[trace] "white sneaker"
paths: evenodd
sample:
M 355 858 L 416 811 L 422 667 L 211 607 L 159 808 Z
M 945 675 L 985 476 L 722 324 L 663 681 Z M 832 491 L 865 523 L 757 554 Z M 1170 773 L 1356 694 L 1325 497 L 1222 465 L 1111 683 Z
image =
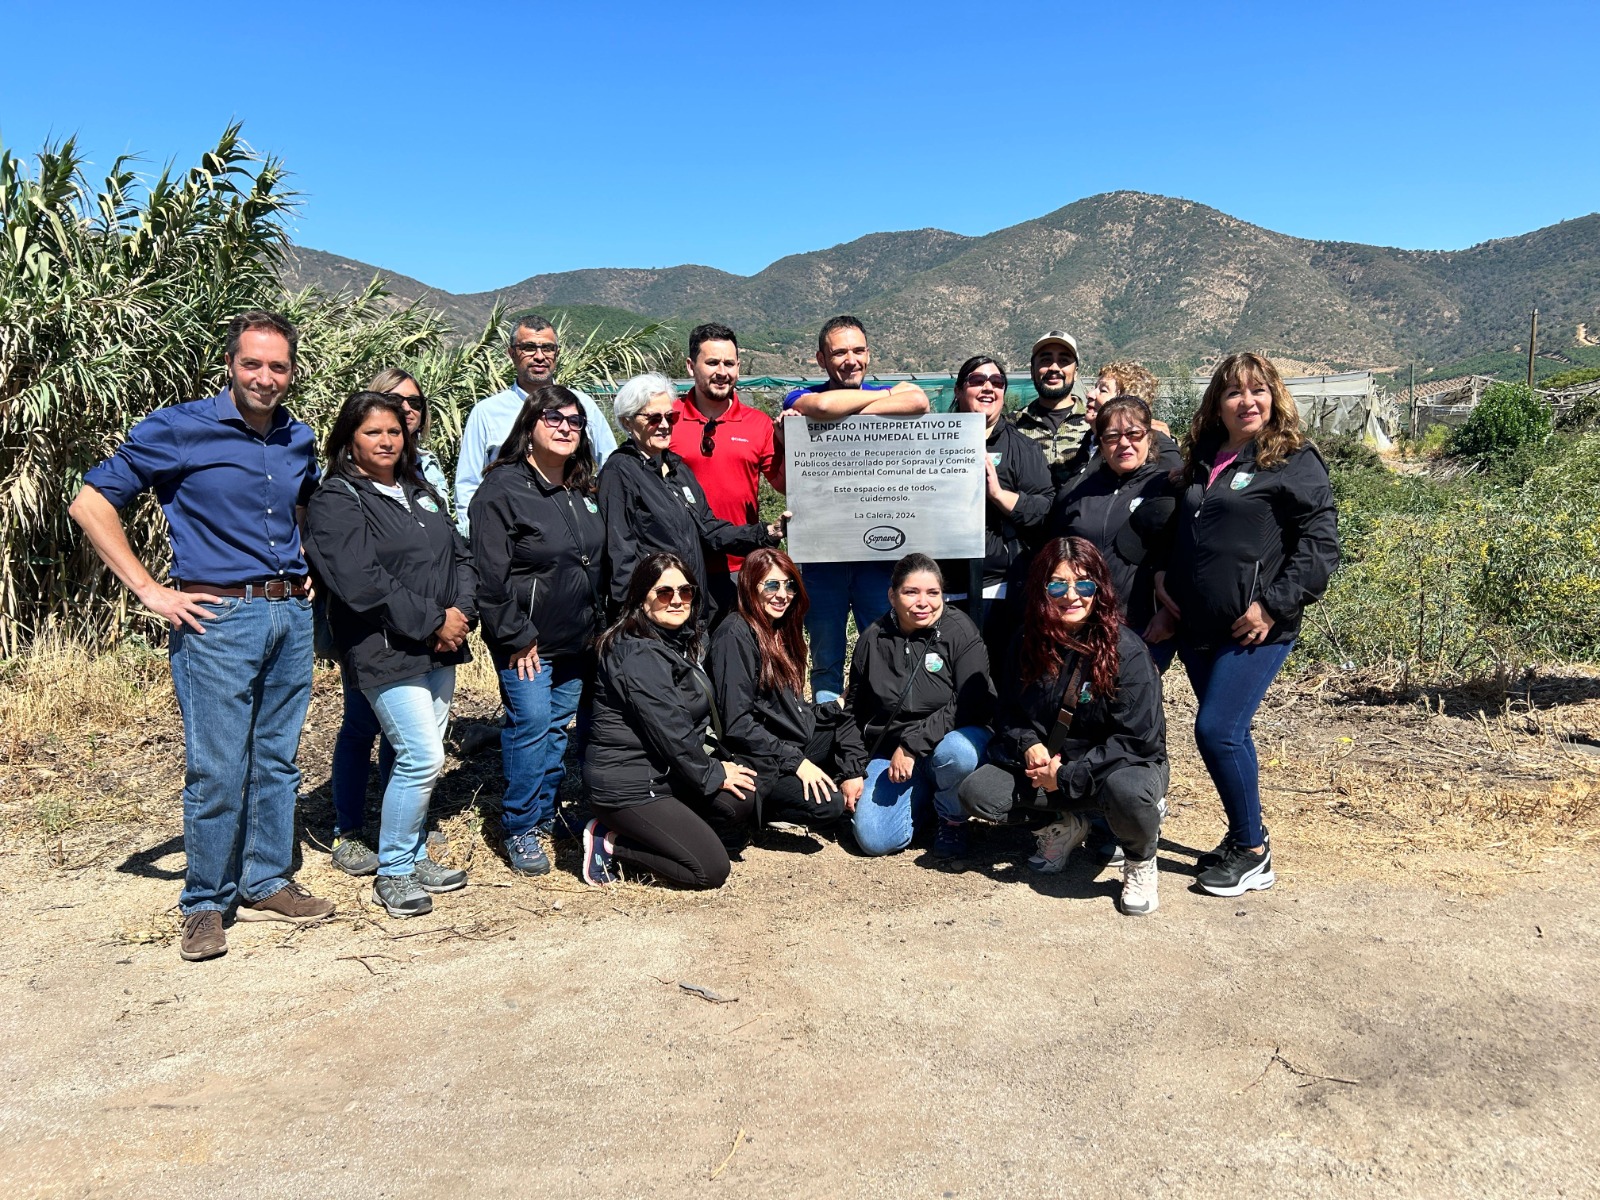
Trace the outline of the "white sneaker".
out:
M 1149 915 L 1159 907 L 1157 858 L 1153 856 L 1143 861 L 1127 858 L 1124 864 L 1121 904 L 1124 915 L 1135 916 Z
M 1083 844 L 1089 828 L 1088 820 L 1074 812 L 1036 832 L 1037 851 L 1026 861 L 1029 868 L 1040 873 L 1061 873 L 1072 850 Z

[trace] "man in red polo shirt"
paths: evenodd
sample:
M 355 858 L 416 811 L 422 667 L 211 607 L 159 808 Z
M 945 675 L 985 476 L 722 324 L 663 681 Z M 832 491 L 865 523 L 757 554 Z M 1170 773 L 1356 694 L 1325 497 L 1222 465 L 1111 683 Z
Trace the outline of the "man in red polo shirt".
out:
M 786 490 L 783 457 L 775 453 L 773 420 L 762 411 L 743 404 L 738 397 L 739 355 L 735 333 L 725 325 L 710 323 L 697 326 L 689 335 L 687 367 L 694 381 L 691 390 L 676 403 L 680 418 L 672 433 L 671 449 L 685 461 L 704 490 L 709 507 L 717 517 L 741 525 L 757 522 L 760 477 L 764 475 L 777 492 Z M 728 570 L 736 574 L 743 559 L 728 555 Z

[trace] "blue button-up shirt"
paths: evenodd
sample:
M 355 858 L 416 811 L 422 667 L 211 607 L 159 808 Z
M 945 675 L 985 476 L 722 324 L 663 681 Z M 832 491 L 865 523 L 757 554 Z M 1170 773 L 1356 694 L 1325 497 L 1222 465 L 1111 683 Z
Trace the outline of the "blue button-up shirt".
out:
M 274 410 L 268 432 L 262 436 L 243 420 L 226 388 L 219 395 L 160 408 L 135 425 L 121 449 L 85 474 L 85 481 L 120 510 L 146 489 L 153 490 L 168 522 L 173 552 L 172 575 L 179 580 L 234 585 L 277 577 L 299 577 L 307 574 L 296 517 L 296 506 L 305 503 L 319 478 L 313 430 L 280 407 Z

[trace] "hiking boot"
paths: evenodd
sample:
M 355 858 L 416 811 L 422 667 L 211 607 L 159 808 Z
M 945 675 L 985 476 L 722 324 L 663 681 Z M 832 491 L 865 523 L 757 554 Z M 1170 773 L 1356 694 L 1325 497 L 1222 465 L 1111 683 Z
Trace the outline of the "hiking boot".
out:
M 583 835 L 583 864 L 582 873 L 585 883 L 594 886 L 608 885 L 618 880 L 614 862 L 615 835 L 596 819 L 592 819 L 586 824 Z
M 943 859 L 952 859 L 967 856 L 969 849 L 969 837 L 965 822 L 952 822 L 941 819 L 936 830 L 932 851 L 935 857 Z
M 240 902 L 236 918 L 243 921 L 283 921 L 299 924 L 320 921 L 334 914 L 335 906 L 333 902 L 317 898 L 301 885 L 290 880 L 285 887 L 269 896 L 259 900 Z
M 505 840 L 504 845 L 509 865 L 513 872 L 521 875 L 532 876 L 547 874 L 551 869 L 551 861 L 540 843 L 537 827 L 525 833 L 509 835 Z
M 1270 843 L 1265 841 L 1261 853 L 1255 853 L 1244 847 L 1231 846 L 1221 861 L 1201 872 L 1197 879 L 1198 886 L 1209 894 L 1222 897 L 1236 897 L 1248 891 L 1266 890 L 1275 884 Z
M 347 874 L 358 877 L 376 874 L 379 862 L 377 854 L 357 835 L 336 835 L 331 857 L 334 865 Z
M 468 881 L 467 872 L 462 869 L 443 867 L 426 856 L 413 862 L 413 872 L 417 883 L 425 892 L 436 894 L 454 891 L 465 887 Z
M 179 953 L 181 958 L 187 961 L 201 961 L 222 956 L 228 951 L 222 924 L 222 914 L 214 910 L 205 909 L 191 912 L 183 916 Z
M 1087 833 L 1088 822 L 1079 814 L 1067 814 L 1059 820 L 1041 829 L 1035 834 L 1037 846 L 1036 853 L 1027 860 L 1028 867 L 1037 873 L 1061 873 L 1072 850 L 1081 844 Z
M 1124 915 L 1133 916 L 1149 915 L 1159 907 L 1158 892 L 1158 873 L 1156 856 L 1152 855 L 1148 860 L 1136 860 L 1126 857 L 1123 868 L 1123 884 L 1121 894 L 1121 907 Z
M 391 917 L 404 918 L 426 915 L 432 911 L 433 903 L 430 897 L 418 883 L 415 873 L 402 876 L 378 876 L 375 882 L 372 895 L 373 903 L 383 908 Z

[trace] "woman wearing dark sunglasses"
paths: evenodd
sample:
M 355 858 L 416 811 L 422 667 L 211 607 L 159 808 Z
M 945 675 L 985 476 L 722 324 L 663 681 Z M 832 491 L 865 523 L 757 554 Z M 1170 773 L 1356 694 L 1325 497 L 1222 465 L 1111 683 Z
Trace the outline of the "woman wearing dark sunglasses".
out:
M 950 594 L 945 597 L 977 620 L 992 650 L 1002 650 L 1017 607 L 1006 602 L 1008 590 L 1024 581 L 1034 538 L 1048 516 L 1054 495 L 1049 466 L 1041 447 L 1005 419 L 1006 374 L 1000 364 L 988 355 L 977 355 L 962 363 L 955 378 L 955 411 L 980 413 L 985 419 L 986 460 L 985 555 L 979 562 L 943 564 Z
M 722 886 L 730 869 L 729 851 L 745 844 L 755 804 L 756 774 L 726 757 L 719 744 L 721 724 L 710 681 L 702 666 L 704 597 L 686 563 L 677 554 L 657 553 L 644 557 L 629 580 L 619 619 L 600 635 L 592 727 L 585 754 L 584 777 L 595 816 L 584 831 L 583 879 L 594 886 L 616 881 L 618 862 L 687 888 L 712 889 Z
M 988 759 L 960 787 L 959 798 L 966 811 L 979 819 L 1001 823 L 1016 814 L 1055 813 L 1059 819 L 1038 832 L 1038 849 L 1028 866 L 1046 873 L 1059 872 L 1088 831 L 1087 812 L 1100 810 L 1124 849 L 1122 911 L 1128 915 L 1147 915 L 1158 907 L 1157 845 L 1168 778 L 1161 680 L 1143 640 L 1121 622 L 1107 564 L 1091 542 L 1075 537 L 1053 539 L 1035 556 L 1024 591 L 1025 621 L 1009 652 L 1008 670 L 1001 675 L 1000 712 Z
M 804 698 L 807 654 L 803 622 L 810 603 L 795 563 L 781 551 L 762 547 L 745 558 L 738 582 L 738 607 L 720 623 L 712 640 L 709 661 L 717 707 L 724 716 L 724 743 L 734 759 L 758 773 L 757 823 L 776 822 L 821 829 L 833 826 L 844 812 L 844 801 L 834 775 L 835 734 L 843 711 L 837 701 L 818 706 Z
M 547 874 L 552 864 L 540 840 L 552 834 L 570 722 L 592 669 L 592 644 L 602 617 L 601 562 L 606 531 L 594 495 L 594 462 L 584 409 L 577 395 L 561 385 L 545 384 L 532 387 L 509 436 L 473 497 L 469 510 L 484 636 L 496 669 L 507 718 L 500 742 L 506 786 L 501 817 L 505 852 L 513 872 L 529 875 Z
M 615 396 L 614 413 L 627 441 L 607 460 L 600 474 L 599 501 L 607 526 L 606 563 L 610 603 L 615 606 L 622 604 L 637 564 L 655 551 L 679 555 L 698 580 L 707 581 L 707 557 L 719 567 L 709 574 L 708 614 L 713 618 L 732 604 L 734 590 L 721 556 L 746 554 L 761 546 L 776 546 L 782 537 L 782 523 L 735 525 L 712 514 L 701 485 L 682 458 L 670 449 L 673 428 L 678 420 L 673 382 L 658 374 L 645 374 L 626 381 Z

